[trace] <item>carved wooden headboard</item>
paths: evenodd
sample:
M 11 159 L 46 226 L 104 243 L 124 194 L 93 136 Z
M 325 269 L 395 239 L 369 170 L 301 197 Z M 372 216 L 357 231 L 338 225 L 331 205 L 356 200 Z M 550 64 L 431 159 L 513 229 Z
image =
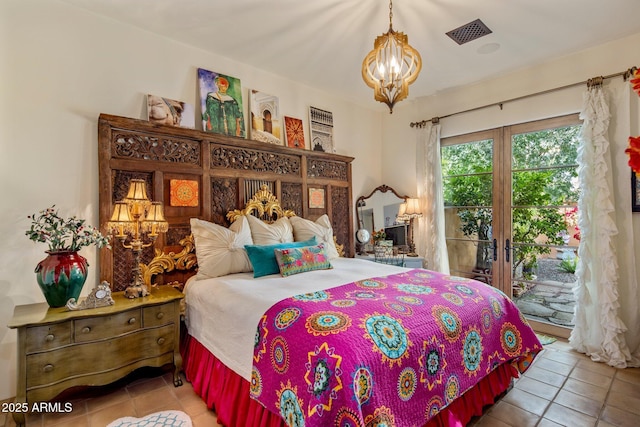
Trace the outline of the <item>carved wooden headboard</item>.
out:
M 163 204 L 170 230 L 158 238 L 154 246 L 165 252 L 183 250 L 179 242 L 190 235 L 189 218 L 196 217 L 228 227 L 227 212 L 244 207 L 247 201 L 264 185 L 279 199 L 282 205 L 299 216 L 313 220 L 326 213 L 330 218 L 337 241 L 344 246 L 345 256 L 352 257 L 354 253 L 353 210 L 351 180 L 351 167 L 352 157 L 280 146 L 189 129 L 154 124 L 147 121 L 101 114 L 99 120 L 99 219 L 102 231 L 106 233 L 106 224 L 110 218 L 114 202 L 124 198 L 130 179 L 135 178 L 146 180 L 148 197 Z M 123 290 L 131 280 L 132 253 L 115 240 L 112 250 L 100 249 L 100 279 L 109 281 L 114 291 Z M 186 183 L 192 189 L 197 186 L 198 198 L 186 202 L 174 196 L 173 203 L 170 190 Z M 153 246 L 143 251 L 142 262 L 147 263 L 155 256 Z M 315 204 L 310 208 L 310 191 Z

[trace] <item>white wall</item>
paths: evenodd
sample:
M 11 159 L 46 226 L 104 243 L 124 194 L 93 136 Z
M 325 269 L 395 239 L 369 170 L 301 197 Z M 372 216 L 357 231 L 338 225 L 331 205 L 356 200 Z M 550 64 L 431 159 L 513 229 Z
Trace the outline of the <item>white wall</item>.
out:
M 44 256 L 45 245 L 32 242 L 23 234 L 30 224 L 26 216 L 54 204 L 66 215 L 77 214 L 97 226 L 98 218 L 97 121 L 100 113 L 145 119 L 145 94 L 149 93 L 197 104 L 196 69 L 200 67 L 241 78 L 244 95 L 245 117 L 248 113 L 247 89 L 255 89 L 279 96 L 281 113 L 303 119 L 308 144 L 308 106 L 313 105 L 333 112 L 336 153 L 356 157 L 353 166 L 353 200 L 380 182 L 381 113 L 365 109 L 319 91 L 242 64 L 116 22 L 69 6 L 56 0 L 1 0 L 0 5 L 0 176 L 0 240 L 2 244 L 0 257 L 0 400 L 14 396 L 16 385 L 16 333 L 4 327 L 12 316 L 14 305 L 45 301 L 35 280 L 33 269 Z M 90 262 L 90 274 L 83 292 L 84 296 L 97 282 L 98 263 L 95 248 L 86 248 L 81 252 Z

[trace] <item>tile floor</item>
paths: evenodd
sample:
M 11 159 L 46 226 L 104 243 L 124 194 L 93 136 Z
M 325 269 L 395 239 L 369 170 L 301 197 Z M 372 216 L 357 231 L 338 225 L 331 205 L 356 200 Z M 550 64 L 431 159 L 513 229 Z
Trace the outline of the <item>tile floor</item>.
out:
M 585 356 L 572 351 L 566 341 L 559 341 L 547 346 L 528 371 L 516 381 L 512 390 L 497 403 L 486 410 L 483 416 L 471 421 L 470 425 L 474 427 L 526 427 L 531 426 L 546 427 L 559 426 L 582 427 L 640 426 L 640 368 L 619 370 L 606 365 L 592 362 Z M 121 416 L 133 416 L 140 417 L 153 412 L 172 409 L 181 410 L 190 415 L 195 427 L 217 426 L 216 417 L 195 393 L 189 383 L 179 388 L 173 388 L 171 372 L 164 373 L 152 370 L 137 373 L 136 377 L 129 377 L 111 386 L 75 392 L 58 400 L 69 401 L 73 404 L 73 412 L 66 414 L 31 415 L 28 419 L 28 427 L 52 426 L 59 427 L 102 427 Z M 0 413 L 0 426 L 15 426 L 12 416 Z

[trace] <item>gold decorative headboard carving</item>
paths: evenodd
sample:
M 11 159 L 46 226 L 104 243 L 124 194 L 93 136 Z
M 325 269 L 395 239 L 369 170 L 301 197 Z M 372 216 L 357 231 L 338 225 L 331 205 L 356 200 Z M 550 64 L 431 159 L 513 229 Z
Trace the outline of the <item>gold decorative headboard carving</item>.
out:
M 140 267 L 144 282 L 148 287 L 152 286 L 152 280 L 153 276 L 170 272 L 175 270 L 187 272 L 191 270 L 196 271 L 197 264 L 197 260 L 195 252 L 194 236 L 190 234 L 179 242 L 183 249 L 177 253 L 174 252 L 164 253 L 158 249 L 155 249 L 155 255 L 149 264 L 140 263 Z M 178 285 L 184 285 L 184 283 Z
M 242 210 L 236 209 L 227 213 L 227 219 L 234 223 L 240 216 L 251 215 L 255 212 L 257 217 L 267 223 L 271 223 L 282 217 L 288 217 L 297 216 L 293 210 L 286 210 L 281 207 L 280 203 L 274 194 L 270 192 L 266 185 L 262 185 L 259 191 L 255 193 Z

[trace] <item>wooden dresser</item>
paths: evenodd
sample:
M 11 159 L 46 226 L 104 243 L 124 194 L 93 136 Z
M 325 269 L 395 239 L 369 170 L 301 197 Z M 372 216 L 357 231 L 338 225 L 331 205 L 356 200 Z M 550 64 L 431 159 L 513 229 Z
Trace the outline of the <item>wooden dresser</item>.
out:
M 183 385 L 178 373 L 182 367 L 182 360 L 179 352 L 180 316 L 180 300 L 184 297 L 181 292 L 167 285 L 152 289 L 151 295 L 142 298 L 126 299 L 121 291 L 113 294 L 115 304 L 111 306 L 70 312 L 65 308 L 51 308 L 45 303 L 32 304 L 16 306 L 8 327 L 18 329 L 18 359 L 16 403 L 29 403 L 15 407 L 30 407 L 34 402 L 48 401 L 70 387 L 103 385 L 116 381 L 139 367 L 159 367 L 170 363 L 174 365 L 174 386 Z M 24 424 L 24 413 L 14 412 L 13 417 L 18 425 Z

